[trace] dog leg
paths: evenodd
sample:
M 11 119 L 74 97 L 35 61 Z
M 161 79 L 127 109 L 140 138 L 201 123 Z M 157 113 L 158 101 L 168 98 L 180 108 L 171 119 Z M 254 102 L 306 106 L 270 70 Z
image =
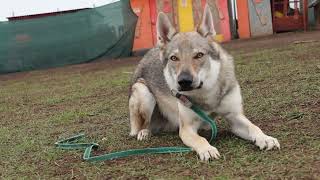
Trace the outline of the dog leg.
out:
M 255 142 L 255 144 L 261 149 L 265 149 L 269 150 L 275 148 L 280 149 L 280 145 L 277 139 L 267 135 L 263 133 L 261 129 L 248 120 L 243 114 L 242 99 L 239 86 L 234 87 L 224 98 L 221 102 L 221 105 L 219 109 L 219 113 L 223 115 L 227 119 L 231 125 L 231 129 L 234 134 L 244 139 Z
M 197 131 L 201 124 L 201 122 L 198 118 L 196 114 L 189 109 L 182 105 L 182 104 L 178 103 L 179 115 L 180 126 L 179 131 L 179 135 L 182 140 L 184 144 L 190 147 L 197 152 L 200 158 L 200 160 L 204 161 L 208 161 L 208 160 L 213 158 L 217 159 L 221 156 L 220 155 L 217 149 L 209 144 L 209 142 L 204 138 L 198 135 Z
M 129 100 L 130 122 L 130 136 L 137 136 L 138 141 L 139 140 L 143 140 L 148 139 L 148 138 L 151 134 L 150 129 L 150 124 L 151 118 L 154 108 L 156 104 L 154 97 L 144 83 L 140 81 L 139 81 L 132 86 L 132 93 Z
M 233 133 L 238 136 L 244 139 L 254 142 L 256 146 L 258 146 L 261 150 L 263 149 L 270 150 L 274 148 L 276 148 L 280 149 L 280 145 L 277 139 L 267 135 L 263 133 L 261 129 L 248 120 L 243 114 L 239 113 L 233 113 L 226 115 L 226 117 L 229 121 L 231 124 L 231 128 Z

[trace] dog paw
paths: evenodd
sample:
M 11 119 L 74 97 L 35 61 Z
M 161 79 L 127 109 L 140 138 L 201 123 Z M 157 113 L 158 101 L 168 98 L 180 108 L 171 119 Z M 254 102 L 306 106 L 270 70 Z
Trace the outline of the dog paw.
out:
M 143 129 L 139 131 L 137 136 L 137 140 L 142 141 L 142 140 L 146 140 L 150 137 L 151 133 L 150 130 L 146 129 Z
M 275 148 L 280 149 L 280 145 L 277 139 L 270 136 L 268 136 L 264 134 L 259 136 L 254 140 L 255 145 L 259 147 L 261 149 L 259 150 L 267 149 L 265 150 L 270 150 Z
M 129 136 L 133 137 L 136 136 L 137 136 L 138 132 L 134 131 L 130 131 Z
M 209 161 L 211 159 L 219 159 L 220 157 L 220 155 L 217 149 L 214 147 L 210 145 L 197 151 L 198 154 L 201 161 Z

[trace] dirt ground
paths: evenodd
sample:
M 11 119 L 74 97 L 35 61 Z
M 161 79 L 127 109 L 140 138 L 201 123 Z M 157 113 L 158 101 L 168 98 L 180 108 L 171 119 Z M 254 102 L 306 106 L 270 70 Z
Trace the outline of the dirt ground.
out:
M 261 151 L 252 143 L 242 140 L 229 132 L 228 126 L 222 118 L 217 118 L 218 128 L 218 138 L 212 144 L 219 150 L 222 158 L 206 163 L 200 162 L 194 152 L 187 153 L 138 156 L 98 163 L 89 163 L 82 160 L 83 151 L 66 151 L 55 148 L 54 143 L 59 139 L 83 132 L 87 138 L 84 142 L 95 142 L 101 145 L 96 154 L 100 154 L 129 149 L 165 146 L 184 146 L 177 134 L 163 134 L 152 136 L 150 140 L 141 142 L 129 136 L 128 95 L 128 86 L 133 70 L 142 57 L 135 57 L 100 61 L 51 69 L 0 75 L 0 179 L 134 179 L 211 179 L 215 177 L 219 179 L 320 179 L 320 76 L 320 31 L 281 34 L 245 40 L 237 40 L 222 44 L 235 58 L 235 66 L 237 78 L 241 87 L 244 103 L 245 113 L 249 119 L 269 135 L 277 137 L 281 144 L 281 150 Z M 296 40 L 308 42 L 295 44 Z
M 235 40 L 222 44 L 223 47 L 232 52 L 235 51 L 241 51 L 245 53 L 249 53 L 257 50 L 274 48 L 286 46 L 298 41 L 320 41 L 320 31 L 310 31 L 308 32 L 295 32 L 281 33 L 268 36 L 259 37 L 247 39 L 241 39 Z M 54 68 L 44 71 L 48 71 L 48 73 L 59 72 L 73 72 L 71 71 L 87 72 L 99 70 L 104 69 L 115 68 L 123 66 L 132 65 L 136 65 L 142 57 L 128 57 L 130 58 L 112 59 L 101 59 L 95 62 L 73 65 L 65 67 Z M 6 80 L 24 78 L 28 77 L 29 72 L 20 72 L 18 73 L 13 73 L 4 75 L 0 75 L 0 80 Z
M 286 46 L 299 41 L 320 41 L 320 31 L 309 31 L 307 32 L 296 32 L 280 33 L 268 36 L 259 37 L 241 40 L 234 40 L 224 44 L 222 45 L 227 49 L 232 51 L 241 50 L 247 52 L 264 49 L 276 48 Z

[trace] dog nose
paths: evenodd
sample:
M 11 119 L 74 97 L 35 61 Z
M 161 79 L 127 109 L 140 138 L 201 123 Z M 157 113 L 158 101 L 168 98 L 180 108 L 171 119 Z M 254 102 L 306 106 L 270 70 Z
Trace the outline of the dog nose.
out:
M 182 90 L 186 90 L 190 89 L 193 82 L 193 78 L 190 74 L 186 72 L 182 72 L 178 77 L 178 83 L 180 86 Z

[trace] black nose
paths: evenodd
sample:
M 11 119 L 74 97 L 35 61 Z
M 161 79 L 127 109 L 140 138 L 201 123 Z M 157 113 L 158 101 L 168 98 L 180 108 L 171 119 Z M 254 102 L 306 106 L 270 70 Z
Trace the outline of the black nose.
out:
M 183 72 L 178 76 L 178 83 L 180 86 L 182 91 L 183 90 L 190 90 L 192 89 L 193 77 L 189 74 L 191 73 Z

